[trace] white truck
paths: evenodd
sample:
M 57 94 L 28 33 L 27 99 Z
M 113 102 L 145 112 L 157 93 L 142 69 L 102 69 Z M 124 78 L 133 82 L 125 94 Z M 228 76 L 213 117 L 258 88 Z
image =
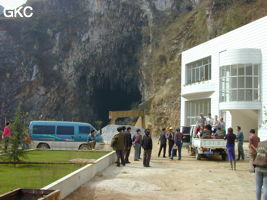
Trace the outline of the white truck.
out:
M 199 160 L 203 157 L 210 155 L 214 155 L 216 154 L 221 156 L 222 158 L 222 160 L 226 160 L 227 155 L 226 152 L 226 140 L 222 139 L 205 139 L 199 138 L 194 136 L 195 126 L 191 126 L 191 130 L 190 133 L 191 137 L 191 141 L 189 149 L 191 150 L 191 155 L 195 155 L 196 159 Z

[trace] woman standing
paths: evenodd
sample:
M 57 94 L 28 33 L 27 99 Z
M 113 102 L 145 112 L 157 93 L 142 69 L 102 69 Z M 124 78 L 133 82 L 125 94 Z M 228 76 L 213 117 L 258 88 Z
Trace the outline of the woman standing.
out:
M 231 167 L 232 170 L 236 170 L 236 166 L 235 153 L 235 144 L 236 136 L 233 132 L 233 129 L 232 128 L 228 128 L 227 135 L 225 137 L 226 141 L 227 139 L 227 143 L 226 145 L 228 157 Z

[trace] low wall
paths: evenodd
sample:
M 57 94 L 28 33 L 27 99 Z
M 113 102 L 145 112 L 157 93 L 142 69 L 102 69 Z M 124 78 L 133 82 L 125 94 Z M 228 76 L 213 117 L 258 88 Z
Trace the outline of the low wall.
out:
M 116 155 L 114 151 L 113 151 L 95 161 L 95 164 L 89 164 L 73 172 L 54 182 L 42 188 L 42 189 L 51 190 L 60 190 L 60 195 L 62 200 L 63 199 L 77 189 L 83 184 L 90 180 L 91 179 L 98 173 L 102 171 L 109 166 L 114 163 L 116 159 Z

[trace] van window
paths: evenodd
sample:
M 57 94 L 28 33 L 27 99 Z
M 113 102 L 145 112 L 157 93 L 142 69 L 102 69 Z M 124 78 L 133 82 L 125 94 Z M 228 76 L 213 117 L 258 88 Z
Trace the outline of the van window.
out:
M 41 125 L 34 125 L 33 128 L 33 134 L 55 134 L 55 126 Z
M 91 127 L 89 126 L 79 126 L 79 133 L 82 134 L 87 134 L 88 135 L 91 131 Z
M 57 126 L 57 134 L 60 135 L 74 135 L 74 127 L 72 126 Z

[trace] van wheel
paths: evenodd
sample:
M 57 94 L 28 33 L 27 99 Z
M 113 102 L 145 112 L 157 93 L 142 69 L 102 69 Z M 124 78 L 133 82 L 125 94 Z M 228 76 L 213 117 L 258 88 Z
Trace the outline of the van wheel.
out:
M 79 150 L 85 150 L 83 151 L 89 150 L 88 145 L 84 144 L 82 145 L 80 145 Z
M 38 144 L 37 149 L 43 150 L 47 150 L 50 149 L 49 145 L 44 143 L 40 143 L 42 144 Z

